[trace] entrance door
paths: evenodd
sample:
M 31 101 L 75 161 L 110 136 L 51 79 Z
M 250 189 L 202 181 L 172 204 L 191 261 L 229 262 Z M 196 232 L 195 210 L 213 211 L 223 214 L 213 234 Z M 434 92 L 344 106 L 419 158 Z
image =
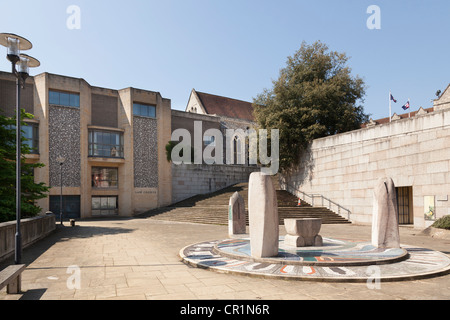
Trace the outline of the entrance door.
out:
M 398 206 L 398 220 L 399 224 L 413 224 L 413 214 L 412 191 L 412 187 L 397 187 L 396 190 L 397 194 Z
M 80 196 L 62 196 L 63 210 L 63 220 L 72 219 L 79 219 L 81 215 L 80 212 Z M 58 222 L 60 218 L 60 196 L 50 196 L 50 211 L 54 213 Z

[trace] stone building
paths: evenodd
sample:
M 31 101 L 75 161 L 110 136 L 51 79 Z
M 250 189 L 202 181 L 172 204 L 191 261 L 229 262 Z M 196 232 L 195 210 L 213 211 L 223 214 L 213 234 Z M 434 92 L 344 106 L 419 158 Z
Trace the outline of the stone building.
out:
M 225 157 L 226 153 L 224 143 L 223 148 L 223 156 L 222 163 L 207 164 L 205 160 L 215 161 L 215 150 L 212 154 L 213 158 L 207 159 L 207 152 L 203 156 L 203 160 L 201 164 L 172 164 L 172 199 L 174 203 L 199 194 L 205 194 L 217 191 L 234 184 L 248 181 L 249 176 L 252 172 L 260 170 L 258 166 L 249 166 L 247 161 L 239 165 L 236 160 L 231 164 L 227 164 Z M 206 147 L 210 146 L 215 148 L 219 146 L 214 136 L 208 136 L 208 129 L 214 129 L 219 132 L 225 137 L 223 118 L 217 115 L 210 115 L 201 113 L 187 112 L 172 110 L 172 132 L 178 129 L 184 129 L 189 132 L 191 139 L 191 146 L 194 146 L 194 137 L 202 146 L 202 154 Z M 235 158 L 237 158 L 241 146 L 234 142 L 232 146 Z M 195 132 L 194 127 L 196 123 L 201 125 L 198 126 L 199 132 Z M 241 119 L 235 119 L 236 123 Z
M 243 164 L 248 164 L 248 140 L 245 132 L 249 129 L 255 128 L 256 124 L 253 113 L 253 108 L 252 103 L 230 98 L 197 91 L 192 89 L 185 112 L 213 116 L 220 120 L 220 128 L 225 138 L 227 129 L 231 129 L 236 130 L 241 129 L 244 133 L 237 133 L 232 139 L 229 149 L 233 150 L 227 159 L 226 155 L 226 141 L 224 141 L 224 163 L 234 164 L 238 163 Z
M 334 202 L 350 211 L 350 218 L 353 223 L 371 224 L 373 205 L 373 188 L 378 179 L 385 176 L 393 178 L 398 197 L 399 223 L 413 226 L 420 229 L 428 227 L 437 219 L 450 213 L 450 92 L 449 87 L 434 103 L 434 108 L 424 109 L 404 115 L 394 115 L 391 122 L 388 118 L 370 122 L 361 129 L 319 139 L 313 141 L 308 152 L 304 154 L 300 165 L 288 174 L 282 177 L 282 187 L 301 197 L 315 200 L 315 206 L 331 206 L 335 211 Z M 346 217 L 347 211 L 343 210 L 340 212 Z
M 51 188 L 49 197 L 38 202 L 43 211 L 51 210 L 56 214 L 60 213 L 59 202 L 62 169 L 62 179 L 63 207 L 66 218 L 84 218 L 113 215 L 127 216 L 171 203 L 172 197 L 171 170 L 166 158 L 164 146 L 171 138 L 171 100 L 162 97 L 160 93 L 132 88 L 117 90 L 92 86 L 86 80 L 47 73 L 43 73 L 27 79 L 26 89 L 22 91 L 22 108 L 34 115 L 34 119 L 27 121 L 28 125 L 24 129 L 34 149 L 33 154 L 29 155 L 27 161 L 38 161 L 46 166 L 34 171 L 35 181 L 43 182 Z M 11 73 L 0 72 L 0 107 L 7 116 L 13 115 L 15 107 L 15 78 Z M 62 167 L 58 161 L 61 156 L 64 160 Z
M 445 90 L 440 94 L 438 98 L 433 101 L 434 109 L 436 110 L 440 110 L 450 108 L 450 83 Z

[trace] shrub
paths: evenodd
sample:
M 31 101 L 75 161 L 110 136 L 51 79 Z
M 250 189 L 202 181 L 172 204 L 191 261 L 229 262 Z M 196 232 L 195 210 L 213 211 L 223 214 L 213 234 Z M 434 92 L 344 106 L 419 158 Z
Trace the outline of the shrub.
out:
M 437 228 L 443 229 L 450 230 L 450 215 L 447 215 L 437 220 L 432 226 L 432 227 Z

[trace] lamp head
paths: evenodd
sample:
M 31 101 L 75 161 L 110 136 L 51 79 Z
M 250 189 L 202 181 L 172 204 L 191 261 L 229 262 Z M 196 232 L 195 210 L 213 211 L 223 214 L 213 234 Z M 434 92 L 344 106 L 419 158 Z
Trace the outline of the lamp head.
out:
M 28 50 L 32 48 L 31 42 L 24 38 L 15 34 L 11 33 L 0 33 L 0 45 L 7 47 L 7 56 L 8 60 L 15 64 L 20 60 L 20 50 Z

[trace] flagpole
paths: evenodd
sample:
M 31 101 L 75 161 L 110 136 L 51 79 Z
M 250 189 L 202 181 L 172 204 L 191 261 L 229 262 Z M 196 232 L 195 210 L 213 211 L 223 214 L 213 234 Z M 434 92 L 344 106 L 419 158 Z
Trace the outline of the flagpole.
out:
M 411 110 L 410 97 L 408 100 L 409 107 L 408 111 L 409 109 L 409 119 L 410 117 L 410 110 Z
M 392 120 L 391 105 L 391 97 L 392 95 L 390 90 L 389 92 L 389 122 L 393 121 Z

